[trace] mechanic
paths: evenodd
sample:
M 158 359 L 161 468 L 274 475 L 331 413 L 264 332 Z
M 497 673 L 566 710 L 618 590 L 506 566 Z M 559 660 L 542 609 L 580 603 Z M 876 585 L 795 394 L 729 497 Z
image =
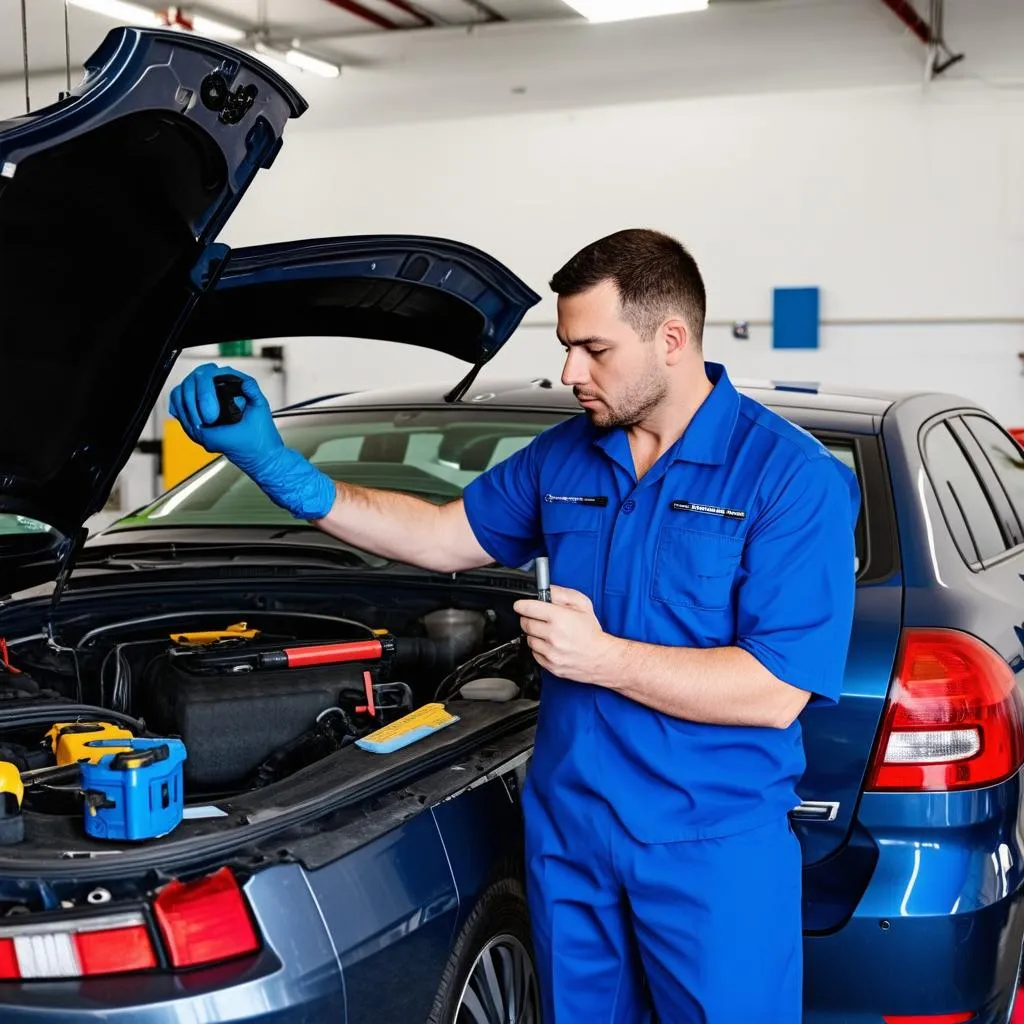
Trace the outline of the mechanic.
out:
M 520 600 L 514 606 L 544 678 L 534 754 L 524 793 L 528 891 L 545 1024 L 660 1021 L 664 1024 L 799 1024 L 802 986 L 801 851 L 788 819 L 805 764 L 798 716 L 808 702 L 834 704 L 840 695 L 855 595 L 854 527 L 861 500 L 855 476 L 816 439 L 734 389 L 723 366 L 703 360 L 705 289 L 697 264 L 681 244 L 657 231 L 619 231 L 580 250 L 550 281 L 558 298 L 557 335 L 566 352 L 563 376 L 586 412 L 551 428 L 468 485 L 461 500 L 439 507 L 417 498 L 333 481 L 282 442 L 256 381 L 244 375 L 245 413 L 237 425 L 208 427 L 219 413 L 211 378 L 225 368 L 201 365 L 172 392 L 171 408 L 189 437 L 211 452 L 223 452 L 279 505 L 342 540 L 386 557 L 448 573 L 493 563 L 519 568 L 541 553 L 551 557 L 552 601 Z

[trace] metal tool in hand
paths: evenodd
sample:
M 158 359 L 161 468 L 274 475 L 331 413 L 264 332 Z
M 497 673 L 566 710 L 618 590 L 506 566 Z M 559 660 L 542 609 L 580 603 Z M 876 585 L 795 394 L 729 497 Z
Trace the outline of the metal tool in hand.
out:
M 551 602 L 550 577 L 550 573 L 549 560 L 547 556 L 540 556 L 535 559 L 535 569 L 537 592 L 537 596 L 540 601 Z

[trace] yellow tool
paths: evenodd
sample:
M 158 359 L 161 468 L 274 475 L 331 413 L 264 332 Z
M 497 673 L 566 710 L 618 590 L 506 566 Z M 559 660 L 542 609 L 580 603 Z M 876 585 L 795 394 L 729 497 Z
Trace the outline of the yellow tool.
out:
M 128 730 L 110 723 L 109 722 L 79 722 L 57 723 L 46 734 L 58 766 L 83 762 L 94 764 L 98 763 L 100 758 L 114 752 L 131 749 L 130 742 L 134 735 Z M 92 748 L 87 745 L 97 740 L 125 740 L 129 742 L 124 746 Z
M 225 630 L 193 631 L 171 634 L 171 639 L 176 643 L 189 646 L 196 645 L 204 645 L 232 639 L 252 639 L 259 635 L 259 630 L 247 628 L 247 622 L 241 622 L 230 625 Z
M 448 712 L 442 703 L 428 703 L 418 709 L 355 741 L 356 746 L 373 753 L 391 753 L 459 721 L 459 717 Z
M 19 769 L 12 762 L 0 761 L 0 846 L 20 842 L 24 836 L 24 822 L 21 812 L 24 793 L 24 786 Z

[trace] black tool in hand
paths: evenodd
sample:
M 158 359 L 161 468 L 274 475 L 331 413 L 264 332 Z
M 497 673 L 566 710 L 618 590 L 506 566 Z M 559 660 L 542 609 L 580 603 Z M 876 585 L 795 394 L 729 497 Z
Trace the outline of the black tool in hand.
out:
M 220 409 L 218 417 L 211 425 L 215 426 L 235 424 L 242 419 L 243 411 L 235 402 L 236 397 L 244 398 L 241 378 L 234 374 L 220 374 L 214 377 L 214 386 Z

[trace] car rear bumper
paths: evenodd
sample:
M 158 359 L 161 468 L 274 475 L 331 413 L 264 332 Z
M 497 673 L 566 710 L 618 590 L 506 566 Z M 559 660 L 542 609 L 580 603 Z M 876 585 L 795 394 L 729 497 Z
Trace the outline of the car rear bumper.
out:
M 346 1017 L 343 981 L 335 951 L 301 869 L 295 865 L 270 869 L 255 876 L 245 888 L 266 944 L 261 953 L 245 959 L 195 971 L 176 974 L 144 974 L 75 980 L 15 982 L 0 983 L 0 1020 L 5 1024 L 142 1024 L 205 1024 L 211 1022 L 266 1024 L 344 1024 Z
M 1004 785 L 973 794 L 915 796 L 870 794 L 863 798 L 858 819 L 877 845 L 878 857 L 871 878 L 852 916 L 832 933 L 805 936 L 806 1024 L 880 1024 L 884 1014 L 920 1015 L 974 1012 L 976 1024 L 1006 1024 L 1019 972 L 1024 931 L 1024 853 L 1019 832 L 1021 790 L 1017 778 Z

